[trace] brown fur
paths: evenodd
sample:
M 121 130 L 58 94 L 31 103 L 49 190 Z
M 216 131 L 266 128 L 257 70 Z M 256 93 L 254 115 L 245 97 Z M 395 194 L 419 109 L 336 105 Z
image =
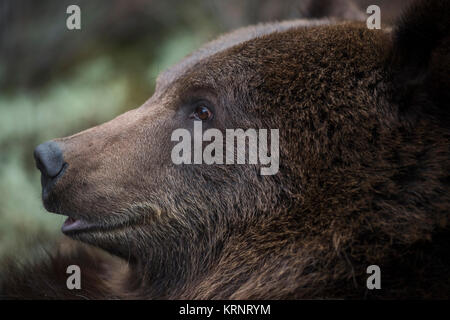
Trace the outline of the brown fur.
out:
M 381 30 L 368 30 L 364 23 L 290 22 L 244 29 L 213 42 L 160 76 L 154 96 L 141 107 L 102 125 L 70 137 L 56 140 L 62 147 L 68 167 L 46 204 L 49 210 L 94 222 L 100 226 L 97 230 L 73 235 L 75 239 L 97 246 L 123 258 L 128 267 L 108 267 L 108 272 L 117 273 L 110 284 L 94 277 L 104 269 L 89 263 L 90 251 L 75 251 L 75 255 L 57 255 L 49 262 L 36 266 L 32 274 L 45 280 L 46 285 L 33 285 L 39 278 L 8 276 L 0 288 L 0 294 L 9 297 L 32 297 L 40 291 L 53 298 L 81 295 L 87 298 L 285 299 L 290 298 L 444 298 L 450 296 L 448 241 L 449 179 L 450 168 L 448 91 L 449 57 L 449 5 L 444 1 L 419 2 L 404 17 L 393 35 Z M 172 165 L 170 133 L 176 128 L 193 126 L 184 116 L 192 101 L 200 98 L 209 100 L 214 107 L 215 118 L 205 126 L 220 128 L 280 128 L 280 172 L 273 176 L 259 176 L 258 166 Z M 64 279 L 50 280 L 54 264 L 62 267 L 72 261 L 87 265 L 87 287 L 80 292 L 66 292 Z M 378 264 L 382 271 L 382 290 L 367 291 L 365 283 L 367 265 Z M 416 26 L 422 26 L 418 36 Z

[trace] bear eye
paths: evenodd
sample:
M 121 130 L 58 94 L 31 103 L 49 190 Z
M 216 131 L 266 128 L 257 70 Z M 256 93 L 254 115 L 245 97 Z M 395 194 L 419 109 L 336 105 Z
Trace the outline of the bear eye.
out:
M 192 115 L 194 119 L 202 121 L 206 121 L 212 119 L 213 115 L 213 114 L 210 110 L 206 105 L 203 104 L 196 107 L 194 112 Z

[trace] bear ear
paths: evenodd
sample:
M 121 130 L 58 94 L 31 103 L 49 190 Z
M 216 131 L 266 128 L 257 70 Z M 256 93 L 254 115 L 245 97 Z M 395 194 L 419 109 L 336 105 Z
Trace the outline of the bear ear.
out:
M 393 31 L 393 48 L 391 60 L 395 93 L 400 104 L 402 112 L 409 114 L 426 113 L 441 116 L 448 122 L 449 117 L 450 81 L 450 0 L 420 0 L 413 3 L 402 15 Z

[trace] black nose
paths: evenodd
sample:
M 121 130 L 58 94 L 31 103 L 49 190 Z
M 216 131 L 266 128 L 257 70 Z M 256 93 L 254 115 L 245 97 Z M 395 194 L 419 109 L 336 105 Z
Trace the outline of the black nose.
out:
M 41 171 L 41 182 L 44 194 L 46 194 L 54 184 L 58 178 L 62 175 L 65 164 L 62 152 L 57 143 L 52 141 L 48 141 L 41 144 L 35 148 L 34 152 L 34 156 L 36 163 L 37 168 Z

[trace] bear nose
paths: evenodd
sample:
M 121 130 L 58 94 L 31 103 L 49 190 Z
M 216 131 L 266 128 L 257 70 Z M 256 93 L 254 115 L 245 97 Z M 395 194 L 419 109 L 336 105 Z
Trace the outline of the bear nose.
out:
M 56 179 L 60 175 L 63 170 L 65 164 L 62 151 L 56 142 L 50 141 L 41 144 L 35 148 L 34 152 L 34 156 L 36 163 L 37 168 L 41 171 L 41 181 L 43 189 L 47 189 L 52 186 Z

